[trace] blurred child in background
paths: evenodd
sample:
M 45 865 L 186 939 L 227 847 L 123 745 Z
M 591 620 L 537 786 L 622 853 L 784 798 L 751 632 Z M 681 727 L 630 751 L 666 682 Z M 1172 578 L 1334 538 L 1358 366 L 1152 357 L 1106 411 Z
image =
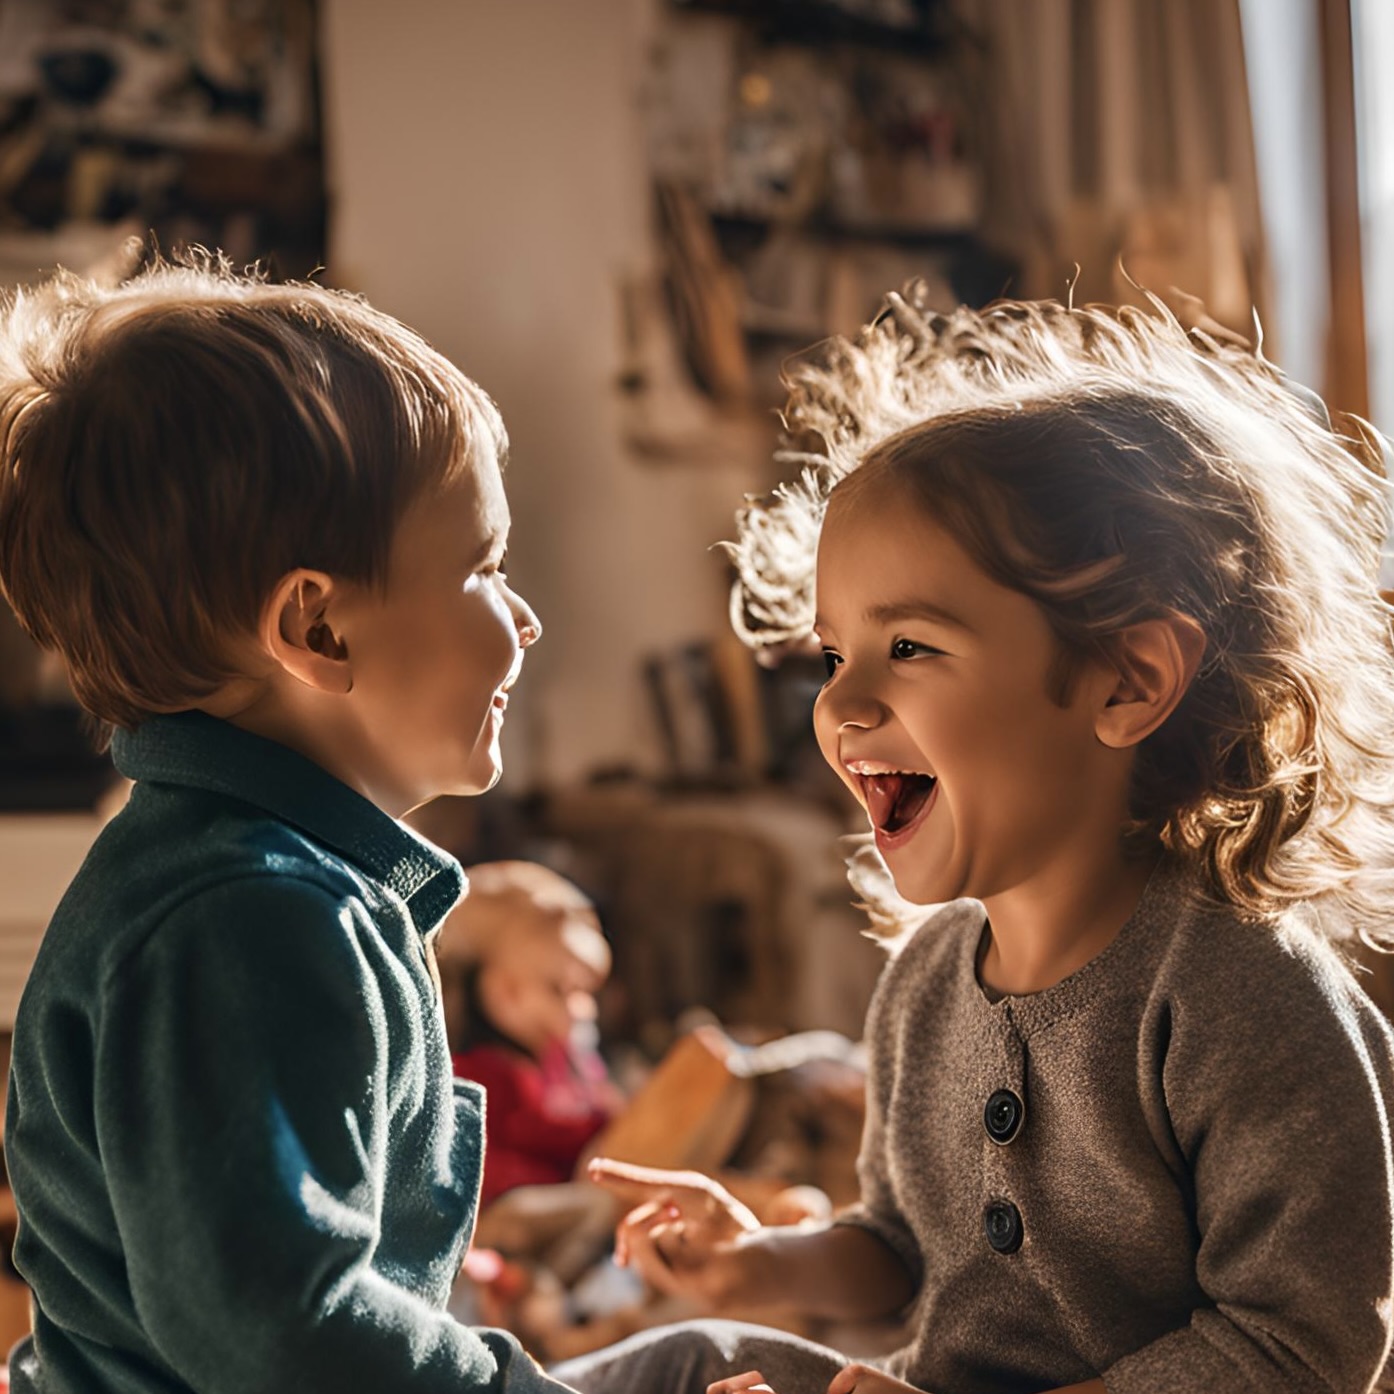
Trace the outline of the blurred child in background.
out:
M 609 976 L 612 956 L 591 901 L 570 881 L 540 863 L 502 860 L 469 868 L 470 894 L 449 916 L 437 952 L 455 1075 L 484 1085 L 487 1094 L 485 1163 L 481 1202 L 485 1206 L 515 1186 L 570 1182 L 587 1145 L 624 1104 L 596 1048 L 596 995 Z

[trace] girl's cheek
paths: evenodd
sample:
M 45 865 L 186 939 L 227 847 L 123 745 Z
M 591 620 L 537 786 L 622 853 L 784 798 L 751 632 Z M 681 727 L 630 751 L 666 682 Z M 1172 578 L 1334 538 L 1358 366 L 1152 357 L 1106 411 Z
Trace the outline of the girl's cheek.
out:
M 815 703 L 813 718 L 814 733 L 820 752 L 831 767 L 845 776 L 837 757 L 837 744 L 834 732 L 829 729 L 828 719 L 819 705 Z

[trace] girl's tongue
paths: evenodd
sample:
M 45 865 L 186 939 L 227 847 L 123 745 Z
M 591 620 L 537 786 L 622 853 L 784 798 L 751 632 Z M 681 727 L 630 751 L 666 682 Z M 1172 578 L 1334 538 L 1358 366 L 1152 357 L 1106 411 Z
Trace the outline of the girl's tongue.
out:
M 893 833 L 907 826 L 921 810 L 932 792 L 935 781 L 931 776 L 907 773 L 866 775 L 864 784 L 869 814 L 874 825 L 884 832 Z

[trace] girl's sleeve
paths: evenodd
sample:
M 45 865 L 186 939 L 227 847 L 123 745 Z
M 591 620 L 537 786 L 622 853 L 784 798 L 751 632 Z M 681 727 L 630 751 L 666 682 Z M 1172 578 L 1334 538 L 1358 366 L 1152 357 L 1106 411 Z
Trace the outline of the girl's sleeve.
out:
M 923 1259 L 918 1242 L 898 1202 L 891 1153 L 885 1138 L 885 1104 L 897 1070 L 898 1032 L 893 1029 L 896 965 L 891 962 L 884 971 L 868 1010 L 864 1036 L 870 1047 L 866 1093 L 866 1112 L 857 1164 L 859 1201 L 838 1214 L 836 1223 L 857 1226 L 878 1237 L 902 1262 L 917 1292 L 923 1278 Z
M 394 989 L 368 968 L 362 935 L 367 915 L 355 900 L 291 878 L 251 877 L 202 892 L 172 910 L 149 940 L 107 980 L 96 1053 L 96 1114 L 103 1164 L 138 1318 L 175 1382 L 211 1394 L 241 1394 L 276 1389 L 332 1394 L 354 1389 L 433 1392 L 565 1390 L 542 1373 L 509 1335 L 465 1328 L 428 1299 L 410 1265 L 396 1271 L 381 1227 L 388 1116 L 422 1081 L 387 1077 L 388 992 Z M 419 1198 L 424 1211 L 473 1202 L 450 1194 L 449 1158 L 436 1157 L 437 1192 Z
M 1388 1025 L 1328 953 L 1299 947 L 1245 963 L 1243 973 L 1218 969 L 1168 1002 L 1151 1024 L 1163 1102 L 1193 1186 L 1199 1284 L 1207 1299 L 1185 1327 L 1147 1345 L 1102 1372 L 1109 1394 L 1248 1394 L 1366 1394 L 1388 1358 L 1394 1288 L 1394 1182 L 1389 1105 L 1394 1096 L 1394 1050 Z

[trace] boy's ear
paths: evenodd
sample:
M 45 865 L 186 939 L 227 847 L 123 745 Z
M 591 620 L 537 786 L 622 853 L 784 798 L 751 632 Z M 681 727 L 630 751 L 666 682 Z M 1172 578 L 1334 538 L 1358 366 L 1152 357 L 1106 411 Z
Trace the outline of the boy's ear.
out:
M 1201 662 L 1207 641 L 1202 627 L 1188 616 L 1173 612 L 1164 617 L 1136 623 L 1111 636 L 1109 654 L 1114 670 L 1115 683 L 1095 721 L 1096 736 L 1106 746 L 1119 749 L 1136 745 L 1161 726 L 1184 696 Z
M 343 585 L 324 572 L 300 568 L 286 574 L 277 584 L 263 609 L 260 638 L 264 649 L 285 672 L 309 687 L 331 694 L 345 694 L 351 690 L 353 681 L 347 646 L 336 626 L 334 617 Z

